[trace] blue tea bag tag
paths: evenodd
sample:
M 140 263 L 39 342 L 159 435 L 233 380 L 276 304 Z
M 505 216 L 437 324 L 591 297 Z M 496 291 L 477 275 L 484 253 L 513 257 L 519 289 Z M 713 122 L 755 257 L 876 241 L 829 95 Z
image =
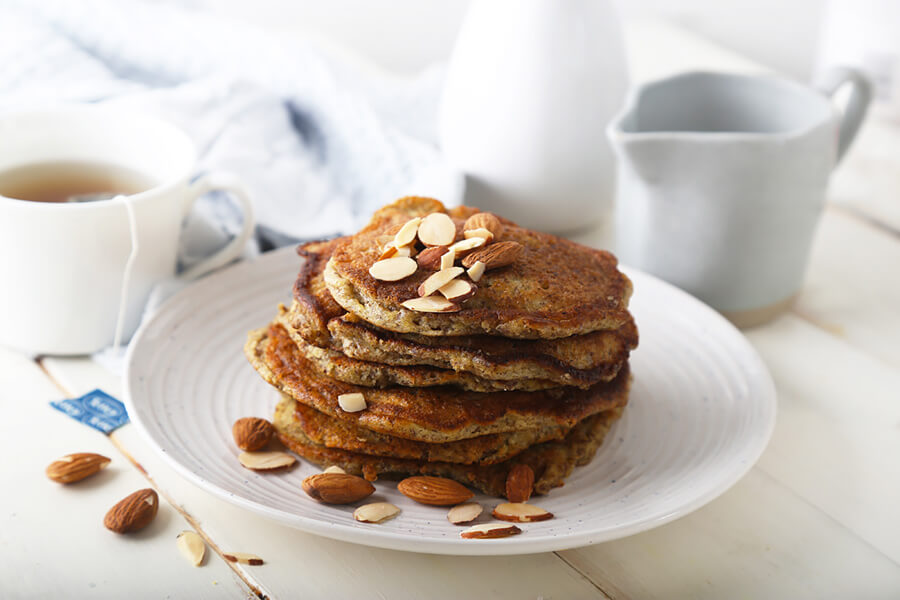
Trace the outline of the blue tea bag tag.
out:
M 124 405 L 117 399 L 99 389 L 96 389 L 80 397 L 49 402 L 52 407 L 85 424 L 107 434 L 129 422 L 128 416 Z

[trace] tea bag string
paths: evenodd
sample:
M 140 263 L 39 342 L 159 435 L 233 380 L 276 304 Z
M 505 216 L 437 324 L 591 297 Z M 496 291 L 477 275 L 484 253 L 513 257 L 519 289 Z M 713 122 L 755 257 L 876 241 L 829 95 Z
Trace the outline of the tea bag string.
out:
M 128 293 L 132 269 L 139 249 L 139 245 L 137 233 L 136 220 L 131 198 L 126 196 L 118 196 L 122 201 L 125 208 L 128 220 L 131 246 L 131 250 L 126 261 L 120 291 L 119 305 L 114 338 L 113 351 L 118 352 L 121 343 L 127 306 Z

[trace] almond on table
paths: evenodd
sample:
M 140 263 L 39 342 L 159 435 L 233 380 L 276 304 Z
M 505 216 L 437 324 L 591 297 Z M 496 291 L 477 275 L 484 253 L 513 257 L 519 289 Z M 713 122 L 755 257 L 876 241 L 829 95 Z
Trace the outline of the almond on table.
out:
M 124 498 L 114 505 L 106 514 L 104 520 L 104 526 L 111 531 L 122 534 L 136 532 L 148 526 L 153 520 L 158 512 L 159 504 L 158 496 L 154 489 L 147 488 L 135 492 Z
M 111 460 L 103 455 L 92 453 L 75 453 L 64 456 L 48 465 L 45 472 L 49 478 L 60 483 L 68 484 L 80 481 L 97 473 L 108 466 Z

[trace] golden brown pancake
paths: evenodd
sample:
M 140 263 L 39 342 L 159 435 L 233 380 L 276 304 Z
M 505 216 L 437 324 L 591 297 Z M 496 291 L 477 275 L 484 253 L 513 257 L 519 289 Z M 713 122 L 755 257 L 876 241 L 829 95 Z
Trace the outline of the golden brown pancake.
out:
M 485 379 L 464 371 L 459 372 L 425 365 L 398 366 L 360 360 L 349 357 L 340 352 L 310 344 L 293 328 L 283 313 L 273 321 L 282 326 L 295 343 L 301 353 L 319 373 L 340 381 L 363 386 L 384 388 L 393 386 L 424 387 L 451 385 L 470 391 L 483 392 L 516 390 L 533 391 L 553 388 L 560 386 L 552 381 L 531 379 L 513 380 L 495 380 Z
M 502 240 L 519 242 L 525 249 L 512 265 L 487 272 L 478 283 L 478 291 L 458 312 L 446 313 L 415 312 L 402 307 L 400 303 L 417 296 L 417 288 L 432 272 L 422 268 L 399 282 L 376 281 L 367 271 L 381 254 L 379 239 L 396 231 L 412 217 L 422 217 L 434 212 L 448 212 L 441 203 L 433 199 L 407 197 L 377 211 L 367 227 L 337 245 L 324 271 L 324 278 L 333 299 L 346 310 L 381 328 L 397 332 L 436 336 L 487 334 L 526 339 L 559 338 L 602 330 L 617 330 L 631 320 L 627 307 L 632 288 L 630 280 L 618 270 L 616 258 L 608 252 L 591 248 L 548 234 L 527 230 L 505 220 Z M 450 213 L 460 230 L 465 219 Z
M 381 389 L 364 387 L 337 381 L 319 374 L 314 370 L 282 327 L 273 325 L 249 334 L 245 352 L 252 365 L 266 381 L 298 401 L 329 415 L 371 430 L 406 439 L 435 443 L 455 441 L 490 434 L 544 428 L 550 426 L 570 427 L 590 415 L 622 405 L 626 402 L 631 379 L 626 366 L 613 381 L 596 385 L 587 390 L 572 388 L 561 388 L 532 392 L 522 391 L 482 393 L 464 391 L 446 386 L 420 389 L 403 387 Z M 338 395 L 362 392 L 368 405 L 364 411 L 349 413 L 339 408 Z
M 349 473 L 363 476 L 373 481 L 379 476 L 394 478 L 420 474 L 447 477 L 476 488 L 490 495 L 504 497 L 506 479 L 510 469 L 517 464 L 525 464 L 531 467 L 535 474 L 534 493 L 544 494 L 561 485 L 576 466 L 583 466 L 591 461 L 610 427 L 621 415 L 621 407 L 605 411 L 587 418 L 577 424 L 563 440 L 536 444 L 509 460 L 491 465 L 469 465 L 385 457 L 326 447 L 314 442 L 296 427 L 291 427 L 293 420 L 293 402 L 284 399 L 276 408 L 274 423 L 280 439 L 291 451 L 322 467 L 337 465 Z
M 281 394 L 282 402 L 290 409 L 283 416 L 278 430 L 289 437 L 305 436 L 313 443 L 323 446 L 372 455 L 421 461 L 438 462 L 492 464 L 504 461 L 537 443 L 564 438 L 571 428 L 563 427 L 552 427 L 499 434 L 491 434 L 460 441 L 434 444 L 403 439 L 375 432 L 329 416 L 294 400 L 287 395 Z
M 470 378 L 463 381 L 448 381 L 476 391 L 495 389 L 542 389 L 555 384 L 587 388 L 596 383 L 612 379 L 638 341 L 637 330 L 631 317 L 616 331 L 602 331 L 552 340 L 527 340 L 488 335 L 439 337 L 397 333 L 378 328 L 347 312 L 333 299 L 323 279 L 324 268 L 335 247 L 348 238 L 304 244 L 297 249 L 303 260 L 294 288 L 294 301 L 289 312 L 279 320 L 292 335 L 320 348 L 340 352 L 348 357 L 384 366 L 426 365 L 461 373 L 469 373 L 483 380 L 507 381 L 513 384 L 491 386 Z M 353 371 L 335 369 L 332 376 L 353 383 L 364 383 L 348 378 Z M 396 384 L 411 385 L 396 379 Z

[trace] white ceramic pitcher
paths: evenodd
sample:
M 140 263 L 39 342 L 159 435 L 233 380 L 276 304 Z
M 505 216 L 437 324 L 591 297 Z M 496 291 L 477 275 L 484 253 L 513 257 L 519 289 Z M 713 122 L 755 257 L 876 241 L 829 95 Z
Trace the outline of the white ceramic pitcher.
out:
M 763 323 L 786 308 L 800 289 L 815 228 L 823 207 L 829 173 L 849 146 L 861 123 L 871 95 L 868 81 L 856 71 L 845 69 L 832 71 L 820 91 L 780 78 L 698 72 L 683 74 L 640 87 L 631 94 L 623 110 L 610 125 L 607 133 L 620 161 L 616 225 L 616 251 L 622 261 L 666 279 L 710 304 L 742 327 Z M 829 96 L 846 83 L 853 89 L 842 115 Z
M 465 203 L 509 217 L 520 224 L 547 231 L 560 232 L 586 228 L 612 214 L 615 168 L 613 155 L 603 133 L 624 99 L 627 87 L 625 59 L 619 23 L 610 0 L 475 0 L 466 16 L 449 65 L 440 112 L 440 137 L 442 149 L 451 165 L 466 175 Z

